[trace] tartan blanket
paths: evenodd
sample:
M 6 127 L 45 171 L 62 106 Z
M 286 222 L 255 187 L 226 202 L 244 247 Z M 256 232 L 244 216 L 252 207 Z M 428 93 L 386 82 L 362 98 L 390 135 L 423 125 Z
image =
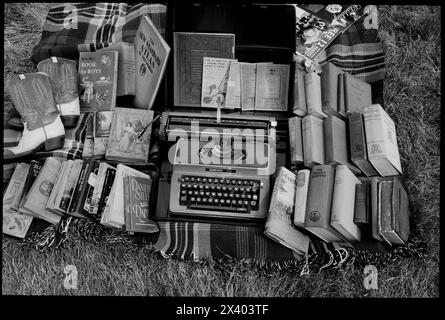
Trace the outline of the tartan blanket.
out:
M 161 4 L 127 3 L 56 3 L 51 6 L 47 15 L 40 41 L 33 50 L 31 58 L 36 64 L 42 60 L 54 56 L 77 60 L 80 52 L 93 51 L 106 47 L 112 43 L 123 42 L 133 43 L 141 18 L 145 15 L 149 16 L 160 33 L 165 37 L 166 23 L 166 6 Z
M 118 41 L 133 41 L 141 17 L 145 14 L 149 15 L 162 34 L 165 34 L 166 18 L 166 6 L 155 4 L 98 3 L 94 4 L 73 3 L 71 4 L 54 4 L 49 11 L 43 30 L 41 41 L 33 50 L 32 59 L 36 63 L 53 55 L 74 59 L 78 58 L 79 52 L 92 51 Z M 297 260 L 298 256 L 291 250 L 276 243 L 263 235 L 263 228 L 204 223 L 182 222 L 159 222 L 160 232 L 148 240 L 156 251 L 167 257 L 174 256 L 186 259 L 190 258 L 219 257 L 230 256 L 243 259 L 250 258 L 261 260 Z M 373 92 L 373 102 L 383 104 L 384 55 L 377 28 L 377 12 L 373 12 L 371 17 L 365 16 L 357 21 L 333 42 L 319 58 L 319 62 L 328 61 L 366 81 L 371 83 Z M 311 242 L 309 255 L 327 256 L 329 265 L 341 262 L 345 259 L 341 252 L 346 252 L 351 246 L 347 244 L 327 244 L 313 239 Z M 52 225 L 45 233 L 32 239 L 35 245 L 48 242 L 48 237 L 55 237 L 57 233 Z M 98 227 L 82 221 L 88 219 L 74 219 L 81 221 L 72 223 L 74 234 L 81 229 L 89 230 Z M 59 230 L 70 230 L 65 226 L 73 220 L 69 218 L 62 220 Z M 373 249 L 383 250 L 379 245 Z M 112 233 L 116 231 L 106 231 Z

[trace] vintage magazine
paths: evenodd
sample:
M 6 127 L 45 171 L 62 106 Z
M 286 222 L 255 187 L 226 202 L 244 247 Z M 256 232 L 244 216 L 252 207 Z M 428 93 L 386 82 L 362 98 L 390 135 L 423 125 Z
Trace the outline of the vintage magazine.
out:
M 214 108 L 221 107 L 221 108 L 225 106 L 225 102 L 230 68 L 231 62 L 236 60 L 218 58 L 204 57 L 203 60 L 202 91 L 201 98 L 201 107 L 210 107 Z
M 135 78 L 136 82 L 135 99 L 135 107 L 141 109 L 151 109 L 155 100 L 159 87 L 163 77 L 170 52 L 170 48 L 147 15 L 142 17 L 134 42 L 136 70 Z
M 301 255 L 303 255 L 307 253 L 309 246 L 309 237 L 300 232 L 293 224 L 294 201 L 296 185 L 296 175 L 284 167 L 280 167 L 275 183 L 270 203 L 269 211 L 265 227 L 264 234 L 270 238 L 287 247 Z
M 151 132 L 151 123 L 153 119 L 154 112 L 150 110 L 135 109 L 129 108 L 117 108 L 116 107 L 109 138 L 105 158 L 109 160 L 116 160 L 132 162 L 145 162 L 148 160 Z
M 311 60 L 315 60 L 320 53 L 339 35 L 345 31 L 357 20 L 365 14 L 370 8 L 365 7 L 358 5 L 351 5 L 346 9 L 341 12 L 342 6 L 340 5 L 331 5 L 336 7 L 330 7 L 333 12 L 332 16 L 334 17 L 330 24 L 317 16 L 298 7 L 301 5 L 294 5 L 296 13 L 296 54 L 301 55 Z M 340 7 L 339 14 L 334 14 L 338 9 Z

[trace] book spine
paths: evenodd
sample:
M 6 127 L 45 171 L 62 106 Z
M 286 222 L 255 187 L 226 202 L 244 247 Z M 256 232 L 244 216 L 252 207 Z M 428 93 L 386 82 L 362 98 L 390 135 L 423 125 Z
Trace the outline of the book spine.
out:
M 337 79 L 338 77 L 337 83 L 338 81 L 337 98 L 337 102 L 338 104 L 337 109 L 340 115 L 341 114 L 342 116 L 346 116 L 345 101 L 344 82 L 344 74 L 338 74 Z
M 130 231 L 131 229 L 132 223 L 131 218 L 131 214 L 130 189 L 130 177 L 128 176 L 124 176 L 123 179 L 123 185 L 124 205 L 124 213 L 125 227 L 126 231 Z
M 301 70 L 296 66 L 295 67 L 294 85 L 293 98 L 293 113 L 299 116 L 304 117 L 307 113 L 306 94 L 305 90 L 304 77 L 305 72 Z
M 73 198 L 69 206 L 68 211 L 69 214 L 73 214 L 79 213 L 78 210 L 78 206 L 80 202 L 80 200 L 82 196 L 82 190 L 83 190 L 86 183 L 86 179 L 88 168 L 90 167 L 91 163 L 91 158 L 87 158 L 89 159 L 85 159 L 83 163 L 80 171 L 78 180 L 74 191 Z
M 295 226 L 304 227 L 306 213 L 309 185 L 310 174 L 310 170 L 305 169 L 298 171 L 296 182 L 296 189 L 294 209 L 294 213 L 293 222 Z
M 330 224 L 348 240 L 351 241 L 361 241 L 361 234 L 358 226 L 353 223 L 354 213 L 354 208 L 356 184 L 361 184 L 360 182 L 348 168 L 346 165 L 338 165 L 335 170 L 335 175 L 331 213 Z M 341 229 L 337 227 L 341 225 Z
M 367 153 L 367 149 L 363 116 L 361 113 L 349 113 L 348 116 L 349 138 L 350 142 L 350 147 L 351 161 L 367 176 L 375 176 L 379 173 L 374 169 L 372 165 L 368 160 Z
M 321 89 L 322 111 L 327 114 L 335 116 L 343 119 L 344 115 L 338 112 L 338 75 L 341 70 L 331 63 L 328 62 L 322 66 L 321 79 Z
M 369 224 L 369 202 L 368 191 L 370 186 L 368 183 L 356 184 L 356 189 L 354 205 L 354 223 L 359 224 L 366 225 L 364 224 Z
M 349 91 L 349 86 L 348 86 L 350 74 L 349 75 L 346 71 L 342 76 L 343 81 L 343 85 L 344 99 L 345 112 L 348 113 L 353 112 L 350 109 L 349 102 L 350 104 Z
M 322 111 L 321 88 L 321 83 L 320 76 L 314 72 L 309 72 L 304 75 L 307 109 L 307 113 L 310 115 L 314 115 L 322 119 L 326 118 L 328 116 Z
M 321 227 L 325 228 L 329 225 L 331 209 L 334 178 L 334 168 L 328 165 L 317 165 L 312 169 L 310 178 L 308 194 L 307 207 L 305 219 L 305 227 Z
M 106 173 L 106 176 L 104 182 L 104 189 L 99 203 L 98 212 L 98 217 L 100 217 L 101 219 L 104 209 L 105 205 L 108 199 L 115 176 L 116 170 L 113 168 L 109 168 Z
M 302 123 L 302 119 L 298 117 L 293 117 L 288 119 L 289 131 L 289 141 L 291 161 L 292 164 L 299 164 L 303 163 L 304 159 L 303 154 Z
M 380 222 L 381 226 L 379 230 L 380 235 L 388 244 L 392 245 L 394 241 L 392 233 L 394 229 L 392 225 L 392 195 L 393 181 L 381 181 L 379 185 L 379 194 L 381 210 L 380 217 Z
M 335 153 L 335 146 L 334 127 L 333 118 L 334 117 L 330 116 L 324 120 L 323 123 L 324 144 L 325 162 L 327 164 L 338 164 L 336 160 Z
M 311 115 L 307 115 L 302 121 L 303 150 L 304 158 L 304 165 L 308 167 L 313 167 L 314 165 L 323 164 L 325 163 L 324 145 L 323 122 L 322 120 Z

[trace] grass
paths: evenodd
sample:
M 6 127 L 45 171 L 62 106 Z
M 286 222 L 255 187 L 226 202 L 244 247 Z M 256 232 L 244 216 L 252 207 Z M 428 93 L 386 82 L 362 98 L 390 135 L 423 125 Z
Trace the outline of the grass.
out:
M 147 249 L 129 251 L 125 246 L 94 245 L 85 241 L 69 241 L 66 247 L 40 252 L 21 245 L 19 241 L 3 236 L 2 247 L 2 290 L 3 294 L 52 295 L 138 295 L 161 296 L 226 296 L 271 297 L 439 297 L 439 269 L 440 129 L 440 88 L 441 24 L 440 7 L 418 6 L 381 6 L 379 10 L 379 28 L 386 55 L 385 102 L 387 110 L 396 123 L 404 173 L 403 178 L 410 194 L 411 208 L 412 234 L 428 242 L 428 253 L 425 261 L 401 259 L 378 272 L 378 290 L 367 291 L 363 285 L 363 271 L 353 267 L 344 271 L 328 271 L 301 277 L 289 271 L 276 271 L 266 274 L 237 261 L 222 265 L 209 260 L 201 264 L 173 259 L 165 259 Z M 35 67 L 29 59 L 33 47 L 38 41 L 48 5 L 39 3 L 26 4 L 5 4 L 4 79 L 13 73 L 36 71 Z M 76 265 L 78 272 L 78 290 L 66 290 L 63 285 L 65 276 L 64 269 L 68 264 Z M 13 112 L 9 98 L 5 97 L 5 118 Z

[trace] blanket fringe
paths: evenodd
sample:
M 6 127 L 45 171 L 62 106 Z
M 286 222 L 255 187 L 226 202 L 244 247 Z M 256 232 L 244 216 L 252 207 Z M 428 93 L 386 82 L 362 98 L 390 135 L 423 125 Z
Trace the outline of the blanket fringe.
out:
M 190 260 L 201 265 L 211 265 L 222 272 L 231 274 L 234 268 L 240 269 L 253 270 L 267 276 L 279 272 L 291 272 L 305 277 L 313 272 L 319 272 L 327 270 L 343 271 L 353 266 L 362 268 L 366 265 L 374 265 L 380 270 L 401 258 L 412 258 L 424 260 L 427 252 L 427 246 L 425 242 L 414 238 L 407 245 L 394 248 L 388 252 L 374 251 L 350 247 L 331 249 L 324 243 L 323 248 L 324 252 L 311 253 L 306 255 L 301 260 L 291 259 L 285 260 L 243 259 L 235 258 L 226 254 L 221 258 L 199 258 L 193 255 L 189 257 L 177 257 L 184 260 Z M 26 246 L 30 246 L 40 251 L 58 248 L 72 242 L 85 241 L 96 245 L 103 244 L 109 246 L 124 246 L 126 250 L 135 251 L 144 248 L 148 248 L 150 252 L 156 252 L 152 243 L 148 242 L 136 242 L 134 237 L 128 234 L 125 230 L 108 228 L 90 219 L 69 217 L 61 220 L 60 224 L 47 227 L 43 232 L 29 234 L 22 243 Z M 156 251 L 162 258 L 170 258 L 177 255 Z

